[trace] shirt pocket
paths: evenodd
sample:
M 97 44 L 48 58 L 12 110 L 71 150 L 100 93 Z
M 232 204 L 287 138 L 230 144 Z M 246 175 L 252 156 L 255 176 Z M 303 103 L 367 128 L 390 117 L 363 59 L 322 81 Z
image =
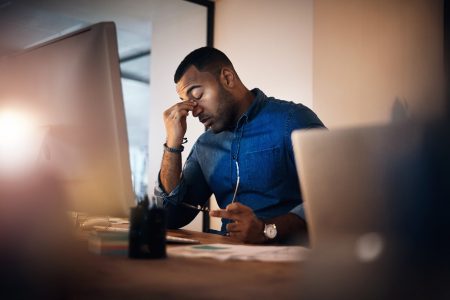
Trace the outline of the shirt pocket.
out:
M 244 154 L 240 163 L 242 171 L 240 175 L 243 188 L 247 187 L 252 191 L 259 191 L 264 193 L 278 186 L 282 179 L 282 160 L 280 147 L 267 148 L 267 149 L 249 152 Z

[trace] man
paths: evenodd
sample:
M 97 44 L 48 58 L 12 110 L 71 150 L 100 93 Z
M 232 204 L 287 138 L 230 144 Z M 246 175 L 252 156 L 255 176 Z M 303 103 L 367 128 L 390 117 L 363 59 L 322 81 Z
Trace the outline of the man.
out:
M 322 123 L 312 111 L 303 105 L 270 98 L 258 89 L 248 90 L 240 80 L 232 64 L 225 54 L 218 50 L 210 47 L 203 47 L 192 52 L 179 64 L 174 77 L 177 92 L 182 101 L 172 106 L 163 113 L 167 137 L 162 163 L 155 194 L 162 198 L 169 215 L 168 223 L 170 228 L 179 228 L 189 223 L 199 211 L 192 206 L 203 206 L 213 192 L 221 209 L 209 212 L 211 217 L 222 217 L 222 232 L 247 243 L 262 243 L 270 241 L 281 241 L 294 235 L 306 233 L 306 225 L 291 143 L 291 133 L 294 129 L 324 127 Z M 191 112 L 208 130 L 198 138 L 189 155 L 183 170 L 181 160 L 183 138 L 187 129 L 186 118 Z

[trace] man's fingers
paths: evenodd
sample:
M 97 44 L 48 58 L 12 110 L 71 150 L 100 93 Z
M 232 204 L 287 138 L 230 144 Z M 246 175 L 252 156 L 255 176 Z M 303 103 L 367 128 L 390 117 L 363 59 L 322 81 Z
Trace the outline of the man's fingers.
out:
M 229 236 L 232 238 L 239 240 L 242 240 L 241 235 L 240 233 L 236 232 L 229 232 Z
M 213 217 L 217 217 L 234 220 L 237 221 L 241 221 L 245 219 L 246 218 L 248 218 L 249 214 L 253 214 L 252 210 L 249 207 L 237 202 L 229 204 L 225 209 L 218 210 L 214 210 L 210 212 L 210 216 Z
M 244 220 L 246 216 L 247 215 L 240 214 L 242 213 L 231 212 L 224 209 L 220 209 L 222 210 L 214 210 L 210 211 L 209 215 L 212 217 L 217 217 L 232 220 L 238 222 L 240 222 Z
M 232 219 L 233 216 L 232 213 L 229 212 L 225 210 L 221 209 L 219 210 L 211 210 L 210 212 L 210 216 L 213 217 L 217 217 L 229 219 Z
M 185 110 L 180 110 L 176 111 L 172 111 L 169 116 L 170 119 L 181 119 L 183 117 L 187 117 L 189 115 L 189 111 Z
M 212 217 L 216 217 L 228 219 L 236 221 L 240 221 L 241 219 L 240 215 L 232 212 L 227 211 L 227 210 L 222 209 L 220 210 L 214 210 L 210 211 L 209 215 Z
M 185 102 L 177 103 L 174 107 L 181 110 L 190 110 L 190 111 L 194 109 L 197 104 L 196 102 L 192 101 L 183 101 Z
M 240 231 L 240 227 L 239 224 L 235 223 L 228 223 L 226 226 L 227 232 L 238 232 Z
M 177 115 L 177 114 L 182 113 L 186 116 L 187 116 L 188 112 L 193 110 L 197 104 L 196 102 L 192 101 L 188 101 L 184 102 L 178 103 L 166 110 L 164 114 L 166 118 L 170 118 Z
M 239 214 L 252 211 L 249 207 L 242 204 L 238 202 L 235 202 L 228 205 L 227 204 L 226 211 L 227 211 L 234 214 Z

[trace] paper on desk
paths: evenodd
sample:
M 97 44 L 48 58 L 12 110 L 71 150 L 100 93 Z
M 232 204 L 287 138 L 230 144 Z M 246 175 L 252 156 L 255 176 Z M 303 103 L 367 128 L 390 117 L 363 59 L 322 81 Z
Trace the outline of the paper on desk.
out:
M 185 246 L 175 247 L 167 249 L 169 256 L 187 257 L 206 258 L 212 258 L 220 260 L 244 260 L 249 261 L 251 260 L 273 262 L 287 262 L 302 261 L 306 259 L 310 250 L 308 248 L 297 246 L 264 246 L 242 245 L 220 244 L 201 244 L 203 245 Z

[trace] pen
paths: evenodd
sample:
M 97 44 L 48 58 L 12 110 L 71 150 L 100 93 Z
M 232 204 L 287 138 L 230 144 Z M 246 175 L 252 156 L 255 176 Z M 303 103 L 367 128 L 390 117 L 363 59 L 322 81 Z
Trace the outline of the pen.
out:
M 233 197 L 231 203 L 234 203 L 236 199 L 236 196 L 240 181 L 239 169 L 239 165 L 236 159 L 235 164 L 236 162 L 237 177 L 237 181 Z

